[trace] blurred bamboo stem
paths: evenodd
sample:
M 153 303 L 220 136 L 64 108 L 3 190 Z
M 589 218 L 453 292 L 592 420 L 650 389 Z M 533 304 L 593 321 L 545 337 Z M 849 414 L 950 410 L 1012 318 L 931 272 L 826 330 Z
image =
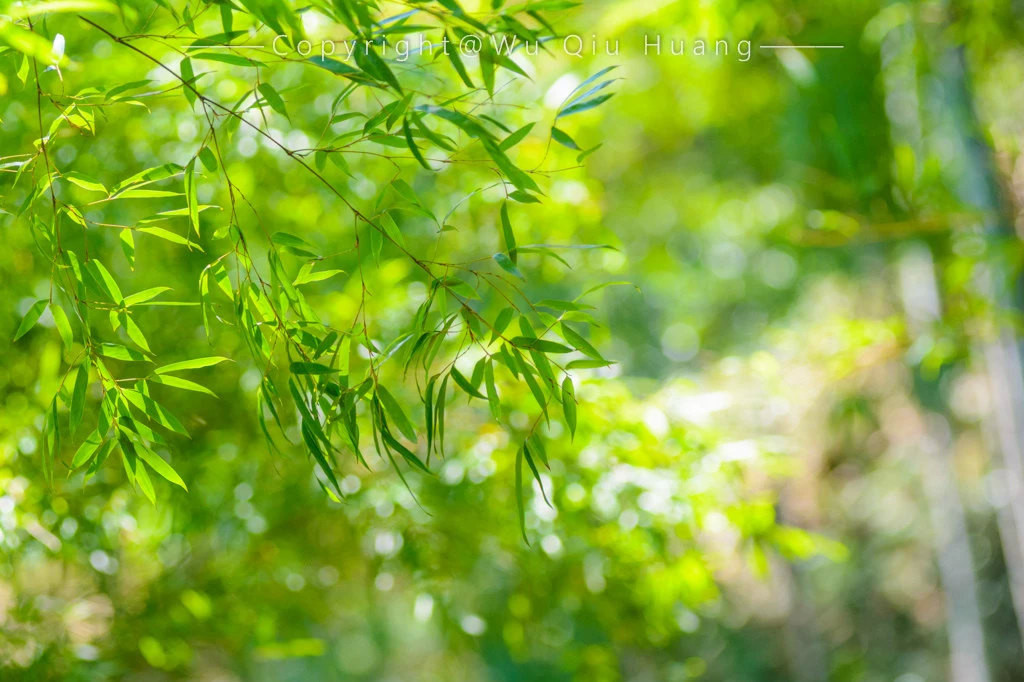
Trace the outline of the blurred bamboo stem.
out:
M 1003 500 L 995 500 L 994 506 L 1008 577 L 1008 582 L 1020 636 L 1024 645 L 1024 488 L 1024 370 L 1022 366 L 1020 341 L 1011 324 L 997 318 L 993 339 L 985 345 L 983 355 L 991 387 L 992 403 L 989 430 L 996 434 L 998 447 L 992 449 L 995 469 L 1005 471 Z M 994 164 L 992 151 L 984 138 L 972 95 L 965 55 L 962 46 L 946 50 L 941 59 L 944 80 L 949 86 L 951 105 L 948 113 L 964 154 L 963 171 L 958 178 L 958 198 L 985 216 L 983 226 L 990 242 L 1017 239 Z M 1024 308 L 1021 293 L 1021 284 L 1000 261 L 990 259 L 990 266 L 980 271 L 977 280 L 980 293 L 995 301 L 997 311 L 1009 310 L 1018 315 Z
M 978 602 L 972 551 L 970 545 L 965 511 L 955 476 L 952 431 L 944 412 L 944 401 L 935 380 L 921 376 L 921 369 L 916 367 L 915 392 L 926 413 L 926 429 L 920 445 L 920 470 L 931 522 L 940 580 L 946 603 L 951 675 L 952 682 L 988 682 L 990 677 L 985 654 L 983 622 Z M 909 249 L 899 262 L 900 292 L 913 336 L 925 335 L 941 318 L 941 301 L 931 252 L 925 245 Z

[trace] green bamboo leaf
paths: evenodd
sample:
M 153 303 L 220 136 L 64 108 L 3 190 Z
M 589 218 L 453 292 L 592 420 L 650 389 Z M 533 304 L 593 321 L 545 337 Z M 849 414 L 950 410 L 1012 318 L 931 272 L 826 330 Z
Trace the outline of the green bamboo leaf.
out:
M 500 312 L 492 327 L 491 343 L 492 343 L 501 337 L 501 336 L 516 313 L 515 309 L 511 307 L 507 307 Z
M 136 457 L 134 467 L 134 479 L 140 490 L 153 505 L 156 503 L 155 490 L 144 464 Z
M 440 454 L 444 457 L 445 427 L 445 410 L 447 391 L 448 376 L 445 376 L 438 391 L 435 409 L 437 428 L 436 430 Z
M 195 59 L 214 61 L 231 65 L 245 67 L 257 67 L 266 66 L 263 62 L 233 54 L 220 52 L 216 53 L 211 53 L 204 52 L 200 53 L 194 53 L 190 56 Z
M 413 453 L 407 448 L 397 441 L 389 432 L 385 430 L 381 434 L 387 446 L 398 451 L 407 462 L 407 463 L 425 473 L 431 473 L 424 463 Z
M 534 368 L 528 364 L 520 352 L 516 349 L 512 348 L 511 352 L 514 359 L 536 402 L 547 417 L 547 405 L 548 401 L 545 399 L 544 394 L 534 375 Z
M 271 237 L 271 241 L 275 244 L 282 247 L 287 251 L 295 255 L 307 258 L 319 258 L 313 246 L 306 241 L 294 235 L 284 232 L 276 232 Z
M 135 243 L 133 230 L 128 229 L 120 230 L 119 237 L 119 243 L 131 269 L 135 270 Z
M 163 198 L 183 196 L 182 192 L 162 190 L 142 189 L 126 189 L 112 198 L 121 199 L 135 199 L 158 198 Z
M 176 417 L 162 405 L 158 403 L 149 396 L 132 389 L 127 389 L 120 392 L 124 397 L 154 422 L 169 430 L 182 435 L 188 436 L 188 432 Z
M 424 411 L 427 439 L 427 461 L 429 464 L 429 459 L 433 448 L 434 428 L 433 406 L 434 388 L 438 375 L 435 375 L 429 379 L 426 387 L 424 398 Z
M 610 79 L 597 84 L 566 102 L 567 107 L 586 99 L 614 83 L 617 79 Z M 580 87 L 573 91 L 575 92 L 579 91 Z M 588 83 L 591 79 L 589 79 L 583 83 Z
M 207 394 L 216 398 L 216 394 L 207 388 L 195 382 L 177 377 L 172 375 L 153 375 L 149 380 L 155 383 L 166 385 L 171 387 Z
M 84 361 L 78 368 L 74 385 L 72 390 L 71 399 L 69 407 L 69 428 L 72 435 L 74 434 L 82 420 L 86 399 L 86 394 L 89 382 L 89 366 L 88 361 Z
M 39 300 L 32 304 L 28 311 L 22 319 L 13 339 L 15 342 L 24 335 L 33 328 L 46 308 L 48 303 L 46 300 Z
M 317 437 L 317 432 L 321 430 L 318 424 L 315 428 L 310 425 L 312 422 L 304 418 L 301 422 L 300 430 L 302 434 L 304 442 L 325 475 L 339 496 L 343 495 L 333 470 L 325 455 Z
M 404 238 L 397 224 L 388 211 L 379 216 L 379 223 L 389 237 L 401 248 L 405 250 L 405 245 Z
M 600 105 L 612 97 L 614 92 L 594 97 L 588 100 L 576 102 L 562 110 L 555 118 L 560 118 L 585 111 Z
M 362 69 L 379 80 L 385 82 L 395 89 L 400 95 L 403 91 L 401 85 L 387 64 L 377 53 L 374 49 L 367 44 L 365 48 L 361 48 L 355 51 L 354 56 Z
M 478 55 L 478 61 L 482 79 L 484 83 L 485 88 L 489 94 L 493 96 L 495 80 L 496 60 L 493 50 L 490 46 L 488 40 L 485 38 L 481 44 L 482 48 Z
M 112 302 L 120 304 L 123 300 L 123 296 L 115 280 L 103 264 L 98 260 L 94 258 L 86 264 L 86 270 L 92 277 L 99 289 L 107 295 Z
M 535 182 L 530 176 L 515 165 L 496 144 L 487 139 L 483 139 L 482 142 L 484 148 L 501 171 L 518 190 L 525 191 L 532 191 L 539 192 L 539 188 Z
M 136 228 L 135 231 L 157 237 L 176 244 L 189 246 L 203 253 L 203 249 L 198 244 L 191 242 L 186 238 L 166 229 L 158 227 L 141 226 Z
M 399 431 L 409 440 L 414 442 L 417 440 L 415 430 L 409 418 L 405 413 L 401 406 L 389 391 L 383 386 L 378 384 L 377 389 L 377 395 L 386 411 L 394 424 L 398 427 Z
M 62 177 L 69 182 L 85 190 L 107 193 L 106 187 L 101 183 L 76 171 L 72 171 L 63 174 Z
M 564 417 L 572 438 L 574 438 L 577 422 L 577 407 L 575 397 L 574 386 L 571 378 L 567 377 L 563 380 L 562 387 L 562 401 Z
M 303 239 L 287 232 L 275 232 L 270 237 L 270 241 L 291 253 L 304 258 L 318 258 L 314 247 Z
M 369 234 L 370 250 L 375 262 L 380 263 L 380 256 L 383 246 L 384 238 L 382 230 L 371 224 L 369 227 Z
M 339 373 L 340 370 L 315 362 L 294 362 L 289 366 L 293 374 L 306 375 L 318 375 Z
M 171 287 L 166 287 L 160 286 L 147 289 L 125 297 L 124 302 L 126 307 L 129 307 L 143 303 L 152 299 L 164 292 L 169 291 Z
M 284 101 L 276 89 L 270 84 L 265 82 L 258 85 L 258 91 L 263 97 L 272 109 L 286 118 L 289 118 Z
M 147 169 L 136 174 L 126 179 L 114 187 L 112 198 L 118 198 L 120 193 L 129 188 L 137 188 L 175 175 L 183 170 L 182 166 L 171 163 Z
M 358 77 L 362 75 L 358 70 L 339 61 L 334 59 L 317 56 L 309 59 L 307 61 L 336 75 L 352 77 L 354 76 Z
M 196 99 L 196 94 L 194 90 L 196 78 L 194 72 L 191 60 L 187 57 L 182 59 L 179 66 L 181 78 L 184 84 L 182 88 L 182 92 L 190 106 L 194 106 Z
M 199 203 L 197 193 L 197 188 L 194 174 L 195 168 L 195 158 L 192 158 L 185 168 L 184 179 L 184 190 L 187 206 L 187 212 L 192 227 L 196 234 L 200 236 L 199 215 Z
M 422 155 L 413 138 L 408 121 L 408 118 L 403 118 L 403 131 L 406 143 L 414 157 L 424 168 L 430 171 L 434 169 L 430 166 Z
M 496 420 L 500 419 L 501 413 L 501 406 L 496 387 L 492 360 L 488 360 L 484 366 L 484 378 L 487 390 L 487 396 L 491 413 Z
M 139 362 L 149 360 L 144 354 L 119 344 L 109 343 L 103 343 L 98 346 L 98 351 L 103 356 L 118 360 Z
M 525 281 L 526 279 L 516 266 L 506 254 L 500 252 L 493 255 L 493 258 L 500 267 L 507 272 Z
M 603 143 L 600 143 L 590 148 L 582 151 L 576 157 L 576 162 L 580 163 L 590 155 L 595 152 L 603 146 Z
M 545 502 L 550 508 L 551 504 L 547 497 L 539 471 L 535 463 L 529 447 L 525 442 L 523 448 L 524 457 L 534 477 L 537 482 Z
M 188 489 L 185 483 L 169 463 L 158 455 L 140 444 L 136 443 L 136 454 L 158 474 L 165 479 L 181 487 L 187 491 Z
M 208 146 L 201 149 L 198 156 L 204 167 L 209 173 L 217 173 L 219 166 L 216 156 L 212 150 Z
M 126 332 L 131 340 L 148 353 L 151 352 L 148 342 L 143 333 L 134 320 L 130 315 L 127 315 L 125 321 Z
M 522 535 L 524 542 L 528 545 L 530 544 L 526 534 L 525 519 L 525 507 L 522 474 L 522 466 L 524 449 L 521 447 L 517 449 L 515 468 L 515 491 L 517 503 L 518 517 Z
M 158 374 L 164 374 L 172 372 L 202 368 L 216 365 L 229 359 L 224 357 L 214 356 L 193 359 L 170 364 L 161 367 L 154 370 Z
M 587 341 L 578 333 L 562 321 L 560 328 L 563 338 L 579 351 L 598 361 L 606 362 L 599 352 Z
M 500 211 L 500 216 L 504 241 L 506 250 L 510 259 L 513 264 L 517 264 L 518 253 L 514 234 L 511 225 L 508 213 L 507 205 L 507 201 L 502 203 Z
M 461 51 L 456 47 L 445 51 L 455 70 L 465 85 L 470 88 L 476 88 L 467 71 L 459 53 Z M 459 44 L 452 41 L 449 35 L 446 31 L 444 35 L 446 42 L 454 46 Z
M 450 375 L 458 386 L 465 392 L 472 397 L 476 397 L 482 399 L 486 399 L 461 373 L 457 368 L 452 367 Z
M 517 190 L 512 192 L 508 196 L 509 198 L 519 203 L 540 203 L 541 200 L 527 192 Z
M 572 349 L 562 344 L 543 339 L 533 338 L 525 336 L 514 337 L 511 341 L 517 347 L 529 350 L 535 350 L 544 353 L 554 353 L 559 354 L 572 352 Z
M 74 455 L 71 464 L 71 469 L 76 469 L 87 463 L 94 455 L 103 443 L 102 435 L 98 432 L 94 430 L 82 443 Z
M 615 363 L 605 360 L 576 360 L 569 362 L 566 366 L 567 369 L 591 369 L 607 367 Z
M 551 133 L 552 139 L 563 146 L 567 147 L 567 148 L 579 151 L 581 150 L 575 141 L 568 134 L 556 127 L 551 127 Z
M 72 329 L 68 318 L 63 308 L 59 305 L 53 305 L 49 307 L 56 327 L 66 349 L 70 350 L 73 344 L 74 340 Z
M 607 67 L 600 70 L 583 81 L 570 92 L 570 96 L 583 89 L 604 75 L 617 68 L 617 64 Z M 587 96 L 585 92 L 581 97 Z
M 530 123 L 509 134 L 499 145 L 499 149 L 503 151 L 507 151 L 523 140 L 536 124 Z
M 292 283 L 295 286 L 327 280 L 339 274 L 344 274 L 344 271 L 339 269 L 331 269 L 320 271 L 313 271 L 314 263 L 310 262 L 303 266 Z

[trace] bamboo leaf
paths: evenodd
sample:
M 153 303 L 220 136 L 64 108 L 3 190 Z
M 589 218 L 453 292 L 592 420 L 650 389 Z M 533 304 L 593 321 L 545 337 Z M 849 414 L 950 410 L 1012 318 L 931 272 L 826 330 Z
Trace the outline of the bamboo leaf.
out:
M 563 411 L 566 423 L 569 428 L 571 436 L 574 438 L 577 424 L 577 407 L 575 397 L 574 386 L 571 378 L 567 377 L 563 380 L 562 387 L 562 399 Z
M 122 302 L 123 298 L 121 291 L 113 277 L 102 263 L 98 260 L 94 258 L 89 261 L 86 266 L 86 270 L 92 277 L 94 281 L 101 291 L 107 295 L 111 301 L 118 304 Z
M 172 372 L 202 368 L 216 365 L 229 359 L 224 357 L 214 356 L 193 359 L 170 364 L 161 367 L 154 370 L 158 374 L 164 374 Z
M 526 534 L 525 517 L 525 508 L 522 475 L 522 466 L 524 449 L 521 447 L 517 450 L 515 466 L 515 490 L 518 514 L 518 518 L 522 536 L 526 545 L 530 544 Z
M 22 319 L 13 339 L 15 342 L 33 328 L 46 308 L 48 303 L 45 299 L 34 302 Z
M 525 281 L 526 279 L 509 257 L 504 253 L 497 253 L 492 256 L 494 260 L 503 270 Z
M 405 413 L 401 406 L 389 391 L 383 386 L 378 384 L 376 391 L 379 398 L 383 406 L 393 422 L 407 439 L 414 442 L 417 440 L 415 430 L 409 418 Z
M 82 420 L 86 398 L 86 394 L 89 382 L 89 366 L 88 361 L 81 363 L 77 371 L 76 377 L 71 396 L 71 401 L 69 407 L 69 422 L 70 434 L 74 434 Z
M 273 110 L 277 112 L 286 118 L 289 118 L 284 102 L 277 90 L 270 84 L 265 82 L 258 85 L 258 91 L 263 97 Z
M 211 396 L 216 397 L 216 394 L 207 388 L 195 382 L 171 375 L 156 375 L 149 378 L 152 382 L 165 385 L 172 387 L 195 392 L 204 393 Z
M 147 448 L 136 443 L 136 454 L 158 474 L 165 479 L 181 487 L 187 491 L 188 489 L 185 483 L 169 463 L 158 455 Z
M 556 127 L 551 127 L 551 133 L 552 139 L 563 146 L 575 150 L 580 151 L 580 147 L 577 144 L 567 133 Z
M 491 413 L 495 420 L 500 419 L 501 413 L 501 406 L 500 399 L 497 393 L 495 382 L 493 364 L 493 360 L 488 360 L 484 366 L 484 378 L 487 390 L 487 396 Z
M 76 469 L 84 465 L 92 458 L 103 443 L 102 437 L 99 433 L 94 431 L 82 443 L 74 455 L 72 461 L 70 468 Z
M 414 157 L 424 168 L 430 171 L 434 169 L 430 166 L 422 155 L 413 138 L 408 121 L 408 117 L 403 120 L 403 131 L 406 143 Z
M 65 349 L 70 350 L 74 342 L 74 338 L 70 322 L 65 312 L 61 306 L 56 304 L 50 306 L 51 313 L 56 327 L 64 345 Z
M 508 213 L 507 205 L 507 201 L 502 203 L 500 211 L 500 216 L 505 247 L 512 264 L 517 264 L 518 255 L 515 237 L 511 225 Z
M 143 303 L 152 299 L 164 292 L 169 291 L 171 287 L 164 287 L 160 286 L 147 289 L 125 297 L 124 302 L 126 307 L 129 307 Z
M 451 370 L 450 375 L 458 386 L 465 392 L 472 397 L 476 397 L 481 399 L 485 399 L 485 396 L 480 393 L 461 373 L 457 368 L 453 367 Z
M 184 190 L 190 223 L 197 236 L 200 235 L 199 214 L 199 203 L 197 193 L 197 188 L 194 174 L 195 168 L 195 158 L 192 158 L 185 168 L 184 179 Z
M 534 350 L 546 353 L 553 353 L 560 354 L 572 352 L 572 349 L 562 344 L 542 339 L 534 338 L 523 336 L 513 337 L 511 341 L 517 347 L 529 350 Z
M 289 366 L 293 374 L 302 375 L 321 375 L 338 373 L 340 370 L 315 362 L 294 362 Z

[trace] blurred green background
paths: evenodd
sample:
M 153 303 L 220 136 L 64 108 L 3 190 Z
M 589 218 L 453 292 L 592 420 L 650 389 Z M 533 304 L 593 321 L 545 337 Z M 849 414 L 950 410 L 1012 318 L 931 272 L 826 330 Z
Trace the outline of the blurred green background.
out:
M 649 2 L 592 2 L 558 14 L 559 30 L 598 40 L 598 55 L 524 57 L 531 79 L 512 88 L 529 110 L 499 109 L 509 125 L 552 115 L 570 89 L 599 68 L 617 64 L 616 96 L 600 108 L 559 122 L 583 146 L 604 143 L 580 168 L 550 175 L 545 203 L 514 206 L 522 242 L 613 244 L 618 250 L 594 250 L 527 262 L 529 292 L 542 298 L 571 299 L 590 285 L 626 280 L 589 297 L 602 324 L 590 337 L 617 366 L 591 372 L 579 386 L 581 427 L 572 441 L 553 424 L 547 505 L 534 493 L 527 512 L 528 547 L 519 536 L 512 480 L 513 447 L 482 405 L 458 403 L 448 455 L 432 477 L 409 475 L 423 508 L 382 463 L 374 474 L 347 462 L 342 504 L 328 500 L 299 452 L 269 453 L 253 414 L 258 374 L 239 339 L 219 333 L 208 343 L 197 308 L 152 317 L 168 360 L 209 354 L 210 345 L 238 362 L 201 372 L 220 399 L 190 393 L 173 401 L 193 435 L 172 458 L 192 492 L 160 486 L 156 507 L 128 486 L 119 467 L 108 466 L 87 484 L 78 473 L 46 486 L 40 466 L 42 415 L 61 373 L 62 349 L 50 319 L 16 344 L 0 344 L 0 673 L 5 679 L 130 680 L 807 680 L 928 682 L 1024 679 L 1020 617 L 1024 616 L 1024 397 L 1018 342 L 1024 79 L 1024 5 L 1017 0 L 894 2 L 787 1 Z M 195 113 L 174 93 L 103 113 L 95 136 L 66 133 L 54 148 L 57 161 L 93 177 L 123 178 L 161 161 L 187 161 L 199 140 Z M 233 142 L 231 172 L 266 221 L 330 251 L 348 248 L 351 221 L 335 200 L 243 128 Z M 49 275 L 15 209 L 26 196 L 3 165 L 0 338 L 10 339 L 33 299 L 46 296 Z M 165 78 L 68 14 L 45 22 L 43 35 L 64 34 L 71 63 L 53 89 Z M 288 64 L 272 73 L 292 115 L 270 127 L 293 147 L 311 147 L 338 87 L 332 77 Z M 139 241 L 134 272 L 122 258 L 110 268 L 136 289 L 163 284 L 188 297 L 208 258 L 156 240 Z M 34 84 L 18 81 L 18 59 L 0 60 L 0 164 L 29 149 L 37 136 Z M 485 258 L 499 248 L 495 197 L 482 192 L 458 206 L 445 237 L 448 253 Z M 424 296 L 406 261 L 386 258 L 369 276 L 374 314 L 399 329 Z M 479 185 L 484 171 L 417 176 L 416 186 L 442 216 Z M 389 162 L 349 158 L 351 175 L 336 178 L 368 204 L 395 173 Z M 350 319 L 358 305 L 358 281 L 327 280 L 309 296 L 329 316 Z M 574 167 L 574 154 L 529 137 L 518 158 Z M 245 91 L 244 75 L 224 65 L 206 85 L 227 102 Z M 693 55 L 691 40 L 729 40 L 731 55 Z M 766 50 L 779 44 L 846 46 L 840 50 Z M 663 55 L 642 54 L 645 35 L 663 38 Z M 686 39 L 686 55 L 667 55 L 668 41 Z M 736 54 L 740 39 L 753 42 L 748 62 Z M 619 55 L 604 54 L 604 40 L 619 41 Z M 200 186 L 204 203 L 221 189 Z

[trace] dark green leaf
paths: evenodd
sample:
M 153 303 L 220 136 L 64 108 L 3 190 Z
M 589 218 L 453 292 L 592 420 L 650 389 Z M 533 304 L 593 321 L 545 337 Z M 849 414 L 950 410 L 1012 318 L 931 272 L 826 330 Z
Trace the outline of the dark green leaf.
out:
M 82 420 L 86 398 L 86 394 L 89 382 L 89 367 L 88 362 L 83 362 L 78 368 L 69 406 L 69 428 L 72 435 L 74 434 Z
M 416 438 L 415 430 L 409 418 L 405 413 L 400 404 L 384 386 L 378 384 L 377 389 L 377 394 L 383 406 L 393 422 L 398 428 L 401 433 L 409 440 L 415 442 Z
M 574 140 L 568 134 L 556 127 L 552 127 L 551 132 L 552 138 L 558 143 L 568 148 L 575 150 L 580 150 L 580 148 Z
M 338 373 L 340 370 L 326 366 L 322 364 L 313 362 L 294 362 L 290 364 L 291 373 L 303 375 L 317 375 Z
M 566 423 L 569 428 L 571 436 L 574 437 L 577 423 L 577 408 L 575 399 L 574 386 L 571 378 L 567 377 L 563 380 L 562 387 L 562 399 L 563 411 Z
M 462 390 L 472 397 L 476 397 L 481 399 L 485 399 L 485 396 L 480 393 L 461 373 L 457 368 L 453 367 L 450 374 L 454 381 Z

